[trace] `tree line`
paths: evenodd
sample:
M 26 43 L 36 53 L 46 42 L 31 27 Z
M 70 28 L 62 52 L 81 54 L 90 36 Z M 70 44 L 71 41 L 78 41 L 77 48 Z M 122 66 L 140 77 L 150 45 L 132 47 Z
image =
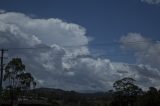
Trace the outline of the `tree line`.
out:
M 41 101 L 45 101 L 51 105 L 54 106 L 160 106 L 160 90 L 158 90 L 154 87 L 149 87 L 148 91 L 143 91 L 139 86 L 134 83 L 137 81 L 132 78 L 126 77 L 116 81 L 113 84 L 113 89 L 115 90 L 109 90 L 108 92 L 94 93 L 91 94 L 87 93 L 79 93 L 74 91 L 70 91 L 42 89 L 35 89 L 36 83 L 36 82 L 32 74 L 26 71 L 26 67 L 23 63 L 21 59 L 22 58 L 13 58 L 6 66 L 4 72 L 4 76 L 3 80 L 5 83 L 5 85 L 0 97 L 0 103 L 2 99 L 8 100 L 13 104 L 19 99 L 22 101 L 27 98 L 28 100 L 32 100 L 35 99 Z

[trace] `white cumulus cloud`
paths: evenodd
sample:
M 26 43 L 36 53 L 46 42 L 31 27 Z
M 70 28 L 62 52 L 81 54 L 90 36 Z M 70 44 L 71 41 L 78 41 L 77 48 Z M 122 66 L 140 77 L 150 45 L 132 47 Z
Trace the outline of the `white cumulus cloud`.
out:
M 158 56 L 159 48 L 159 43 L 151 43 L 150 40 L 143 37 L 139 34 L 135 33 L 122 37 L 121 42 L 123 42 L 125 48 L 133 48 L 137 51 L 135 56 L 140 57 L 137 61 L 138 61 L 140 65 L 134 65 L 126 64 L 122 63 L 112 62 L 108 59 L 96 58 L 92 58 L 90 51 L 88 47 L 82 45 L 88 45 L 90 39 L 86 35 L 86 29 L 79 25 L 72 23 L 68 23 L 63 21 L 59 19 L 52 18 L 46 19 L 38 19 L 29 17 L 22 13 L 10 12 L 0 13 L 0 47 L 8 48 L 39 47 L 46 47 L 48 48 L 35 49 L 17 50 L 13 49 L 9 49 L 8 53 L 7 53 L 9 57 L 21 57 L 26 65 L 28 71 L 32 73 L 35 77 L 38 82 L 38 86 L 48 87 L 59 88 L 67 90 L 76 90 L 80 91 L 85 90 L 107 90 L 112 89 L 112 85 L 114 81 L 120 79 L 124 77 L 132 77 L 136 79 L 139 83 L 145 87 L 152 85 L 157 86 L 160 76 L 158 69 L 159 69 L 159 65 L 155 65 L 151 62 L 145 63 L 146 59 L 150 60 L 155 57 L 154 55 Z M 131 39 L 136 41 L 141 40 L 145 41 L 145 43 L 137 45 L 127 45 L 126 42 L 131 40 Z M 143 50 L 147 51 L 146 56 L 150 56 L 148 58 L 144 57 L 145 55 L 141 57 Z M 156 63 L 160 62 L 157 57 L 154 62 Z M 150 50 L 147 49 L 148 45 Z M 147 83 L 142 82 L 146 81 Z
M 153 67 L 160 69 L 159 62 L 160 64 L 160 54 L 159 56 L 160 50 L 160 42 L 158 41 L 154 41 L 148 38 L 143 37 L 140 33 L 129 33 L 125 36 L 121 37 L 121 42 L 123 43 L 123 47 L 126 48 L 131 49 L 135 51 L 135 56 L 137 57 L 136 60 L 137 58 L 137 63 L 140 63 L 152 66 Z
M 149 4 L 160 4 L 160 0 L 142 0 L 140 1 L 145 2 Z

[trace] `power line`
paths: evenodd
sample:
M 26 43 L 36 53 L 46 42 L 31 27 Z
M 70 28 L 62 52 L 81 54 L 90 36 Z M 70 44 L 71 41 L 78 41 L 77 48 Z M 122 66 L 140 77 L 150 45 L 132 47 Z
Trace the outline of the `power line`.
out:
M 59 45 L 62 47 L 83 47 L 88 46 L 86 47 L 91 46 L 103 46 L 108 45 L 121 44 L 139 44 L 143 43 L 141 44 L 145 43 L 149 43 L 146 41 L 133 41 L 131 42 L 123 42 L 125 43 L 121 42 L 112 42 L 98 43 L 89 44 L 79 45 Z M 21 50 L 30 49 L 51 49 L 51 47 L 26 47 L 14 48 L 10 48 L 10 47 L 6 49 L 11 50 L 18 50 L 23 49 Z M 160 41 L 158 40 L 149 40 L 153 43 L 153 42 L 158 43 L 160 44 Z
M 150 40 L 150 42 L 146 41 L 139 41 L 125 42 L 110 42 L 98 43 L 94 43 L 82 45 L 76 45 L 78 46 L 73 45 L 75 46 L 69 45 L 71 46 L 67 45 L 62 46 L 64 45 L 61 46 L 63 47 L 81 47 L 85 46 L 83 47 L 88 46 L 86 47 L 91 46 L 100 46 L 113 45 L 118 45 L 129 44 L 133 45 L 138 44 L 151 43 L 159 43 L 160 45 L 160 41 L 158 40 Z
M 9 50 L 23 50 L 36 49 L 51 49 L 51 47 L 21 47 L 19 48 L 6 48 Z
M 79 45 L 75 46 L 75 45 L 70 46 L 72 45 L 68 46 L 70 45 L 60 46 L 61 47 L 75 47 L 73 48 L 64 48 L 66 49 L 70 49 L 74 50 L 75 49 L 80 49 L 78 48 L 74 48 L 77 47 L 83 47 L 88 46 L 86 47 L 91 46 L 103 46 L 113 44 L 123 44 L 120 42 L 109 42 L 107 43 L 100 43 L 88 45 Z M 44 47 L 23 47 L 15 48 L 9 47 L 6 49 L 10 51 L 25 50 L 32 50 L 47 49 L 54 49 L 52 47 L 46 46 Z M 129 55 L 128 52 L 127 50 L 127 54 L 117 54 L 119 55 L 115 54 L 111 53 L 113 54 L 108 54 L 96 55 L 98 54 L 100 53 L 95 54 L 91 53 L 95 56 L 120 56 L 118 57 L 123 56 L 128 56 Z M 142 44 L 147 42 L 145 41 L 134 41 L 132 42 L 127 42 L 124 44 L 137 44 L 142 43 Z M 59 54 L 52 54 L 57 56 L 62 55 L 70 57 L 76 56 L 73 54 L 73 55 Z M 158 42 L 159 41 L 154 41 L 154 42 Z M 134 55 L 132 54 L 131 54 L 132 56 Z M 153 40 L 151 41 L 153 42 Z

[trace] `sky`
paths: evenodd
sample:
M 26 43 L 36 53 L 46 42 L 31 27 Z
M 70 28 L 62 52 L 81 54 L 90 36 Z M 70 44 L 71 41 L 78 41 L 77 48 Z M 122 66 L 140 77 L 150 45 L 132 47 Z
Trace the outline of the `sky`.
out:
M 11 58 L 20 56 L 26 65 L 28 71 L 32 73 L 38 82 L 38 87 L 43 87 L 58 88 L 66 90 L 71 90 L 82 91 L 86 90 L 103 91 L 111 89 L 113 82 L 124 77 L 133 77 L 138 85 L 145 89 L 148 87 L 153 86 L 159 88 L 160 74 L 160 55 L 159 57 L 160 49 L 160 30 L 159 32 L 160 24 L 160 0 L 85 0 L 13 0 L 0 0 L 0 48 L 34 48 L 45 47 L 48 49 L 20 50 L 9 50 L 5 55 Z

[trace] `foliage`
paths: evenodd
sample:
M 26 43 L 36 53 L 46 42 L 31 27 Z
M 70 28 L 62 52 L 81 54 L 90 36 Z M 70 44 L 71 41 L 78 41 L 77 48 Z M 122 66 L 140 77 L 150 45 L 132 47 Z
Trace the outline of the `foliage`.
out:
M 5 71 L 5 75 L 4 80 L 8 80 L 9 84 L 8 87 L 10 88 L 14 88 L 14 90 L 20 89 L 23 90 L 21 93 L 25 94 L 25 97 L 30 98 L 29 101 L 32 100 L 36 100 L 40 102 L 44 101 L 54 106 L 160 106 L 160 91 L 153 87 L 150 87 L 148 91 L 144 91 L 135 84 L 135 80 L 132 78 L 127 77 L 116 81 L 113 84 L 113 88 L 116 90 L 110 90 L 107 92 L 95 93 L 91 94 L 87 93 L 80 93 L 72 91 L 65 91 L 58 89 L 45 88 L 41 88 L 30 90 L 29 88 L 36 85 L 36 84 L 33 77 L 30 73 L 25 72 L 25 66 L 22 62 L 20 58 L 15 58 L 7 64 Z M 6 100 L 11 98 L 8 98 L 10 92 L 7 89 L 3 91 L 4 95 L 3 97 Z
M 114 98 L 113 104 L 117 103 L 119 103 L 115 105 L 119 106 L 131 105 L 132 106 L 135 102 L 137 98 L 137 96 L 142 94 L 142 90 L 136 85 L 134 84 L 135 80 L 131 78 L 127 77 L 125 78 L 124 78 L 120 80 L 115 81 L 115 84 L 114 82 L 113 86 L 115 89 L 116 90 Z
M 25 68 L 25 66 L 22 62 L 20 58 L 13 58 L 7 65 L 5 68 L 4 81 L 7 81 L 8 80 L 7 84 L 8 83 L 9 83 L 7 87 L 7 88 L 11 88 L 12 87 L 14 89 L 18 87 L 20 83 L 19 81 L 19 77 L 17 76 L 19 76 L 24 72 Z
M 134 96 L 138 95 L 142 93 L 142 91 L 138 86 L 134 84 L 135 80 L 131 78 L 127 77 L 120 80 L 117 80 L 113 85 L 113 86 L 117 92 L 121 92 L 123 95 L 128 96 Z
M 33 76 L 29 73 L 28 74 L 25 70 L 25 65 L 23 64 L 21 59 L 19 58 L 13 58 L 7 65 L 5 68 L 4 81 L 7 81 L 8 80 L 7 84 L 8 83 L 9 83 L 7 87 L 9 88 L 18 89 L 27 89 L 31 87 L 31 85 L 32 83 L 34 87 L 36 85 L 36 81 L 35 83 Z
M 10 95 L 11 103 L 12 105 L 14 101 L 17 101 L 18 97 L 19 96 L 23 97 L 22 92 L 22 90 L 27 90 L 31 88 L 31 87 L 35 87 L 36 86 L 36 82 L 34 80 L 33 76 L 29 73 L 25 71 L 25 66 L 22 62 L 21 58 L 13 58 L 6 66 L 5 68 L 4 79 L 2 80 L 6 81 L 6 85 L 7 85 L 5 90 L 4 91 L 4 97 L 8 98 L 8 94 Z

